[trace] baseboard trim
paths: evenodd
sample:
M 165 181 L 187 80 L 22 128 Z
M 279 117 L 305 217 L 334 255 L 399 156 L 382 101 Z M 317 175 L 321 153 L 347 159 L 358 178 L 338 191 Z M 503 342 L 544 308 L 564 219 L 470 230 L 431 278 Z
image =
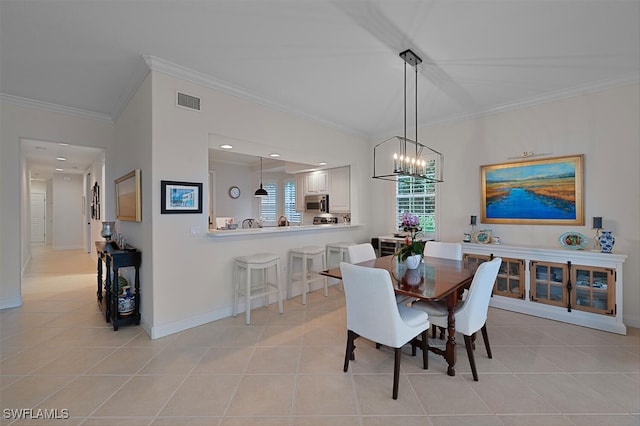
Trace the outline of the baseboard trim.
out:
M 17 297 L 4 299 L 0 299 L 0 310 L 2 309 L 6 309 L 19 307 L 23 305 L 23 300 L 21 295 Z
M 145 323 L 145 329 L 153 340 L 186 330 L 195 327 L 214 321 L 228 317 L 232 315 L 231 306 L 217 311 L 210 312 L 200 315 L 169 323 L 157 326 L 152 326 L 148 331 Z

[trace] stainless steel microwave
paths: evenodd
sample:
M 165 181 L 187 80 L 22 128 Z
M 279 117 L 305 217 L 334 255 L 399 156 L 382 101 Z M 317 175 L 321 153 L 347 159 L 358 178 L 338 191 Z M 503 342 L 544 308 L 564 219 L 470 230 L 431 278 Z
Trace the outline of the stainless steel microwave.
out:
M 329 197 L 327 193 L 322 195 L 309 195 L 305 196 L 305 212 L 324 213 L 329 213 Z

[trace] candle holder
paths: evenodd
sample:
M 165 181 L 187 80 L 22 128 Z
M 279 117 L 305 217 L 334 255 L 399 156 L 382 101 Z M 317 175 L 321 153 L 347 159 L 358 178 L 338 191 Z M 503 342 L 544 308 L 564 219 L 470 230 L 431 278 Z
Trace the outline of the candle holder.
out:
M 102 223 L 101 235 L 105 240 L 106 241 L 110 241 L 112 236 L 115 232 L 115 222 L 111 221 L 112 222 L 106 221 Z

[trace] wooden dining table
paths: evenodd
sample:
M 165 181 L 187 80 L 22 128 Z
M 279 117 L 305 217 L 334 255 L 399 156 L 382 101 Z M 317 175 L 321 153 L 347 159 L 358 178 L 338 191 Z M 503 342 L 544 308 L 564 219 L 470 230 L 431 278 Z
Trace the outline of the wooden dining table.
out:
M 429 301 L 440 301 L 446 304 L 448 311 L 448 334 L 444 350 L 436 347 L 429 346 L 429 350 L 434 353 L 443 356 L 448 365 L 447 374 L 455 377 L 456 352 L 455 331 L 455 309 L 463 289 L 469 286 L 477 268 L 477 263 L 438 258 L 425 256 L 418 268 L 414 270 L 410 270 L 394 256 L 385 256 L 376 259 L 356 264 L 361 266 L 384 269 L 390 273 L 395 293 L 413 298 Z M 336 267 L 322 272 L 320 274 L 333 278 L 342 279 L 340 268 Z

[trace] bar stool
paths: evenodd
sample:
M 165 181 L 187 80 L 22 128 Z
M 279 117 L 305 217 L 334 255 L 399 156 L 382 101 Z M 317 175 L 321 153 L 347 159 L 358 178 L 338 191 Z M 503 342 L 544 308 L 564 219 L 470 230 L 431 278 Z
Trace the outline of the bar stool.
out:
M 244 295 L 246 303 L 246 325 L 250 324 L 251 299 L 261 297 L 265 297 L 264 306 L 268 306 L 269 302 L 269 297 L 272 293 L 277 295 L 279 313 L 283 314 L 283 306 L 280 279 L 280 261 L 279 257 L 271 253 L 260 253 L 252 255 L 235 257 L 233 274 L 234 290 L 233 317 L 237 316 L 239 304 L 239 295 Z M 268 277 L 269 268 L 275 268 L 275 282 L 269 282 Z M 252 274 L 262 271 L 259 284 L 252 281 Z M 241 275 L 244 269 L 245 274 L 244 281 L 241 280 Z
M 327 266 L 330 270 L 330 268 L 338 267 L 340 262 L 345 262 L 349 263 L 348 256 L 348 247 L 356 244 L 352 242 L 337 242 L 337 243 L 326 244 L 326 252 Z M 332 255 L 337 255 L 338 260 L 335 264 L 331 262 Z
M 289 269 L 287 293 L 287 299 L 291 297 L 292 286 L 294 281 L 300 281 L 302 284 L 302 303 L 306 306 L 306 294 L 310 289 L 310 284 L 317 281 L 324 281 L 324 296 L 328 297 L 327 277 L 319 274 L 319 272 L 326 269 L 326 261 L 325 248 L 318 246 L 307 246 L 289 250 Z M 295 272 L 295 264 L 296 259 L 301 261 L 301 272 Z M 314 265 L 319 270 L 314 270 Z M 319 261 L 320 265 L 315 264 Z

